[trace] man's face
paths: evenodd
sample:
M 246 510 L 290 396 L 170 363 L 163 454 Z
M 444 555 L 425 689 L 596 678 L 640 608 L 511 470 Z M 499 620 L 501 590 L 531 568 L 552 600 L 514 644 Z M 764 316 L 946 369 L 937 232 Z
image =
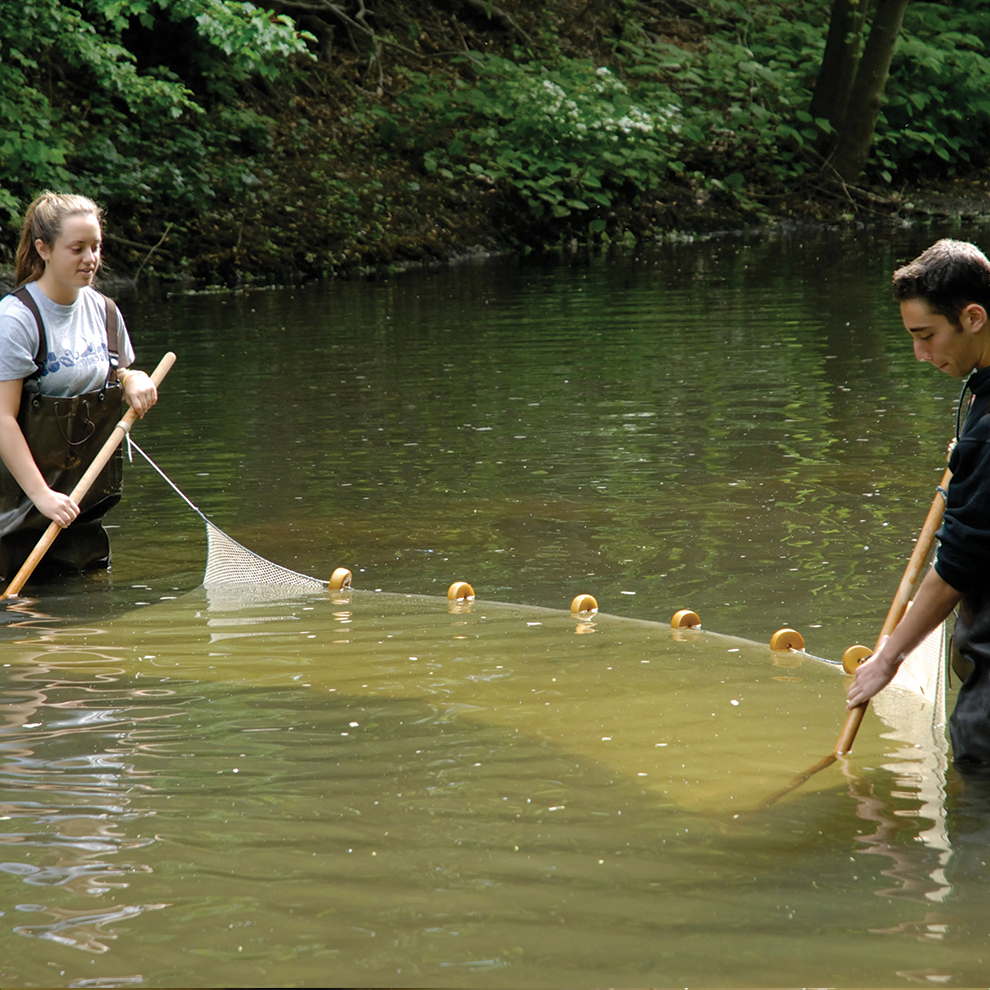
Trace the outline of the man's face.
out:
M 967 330 L 968 322 L 965 309 L 961 316 L 962 328 L 956 326 L 944 316 L 933 312 L 924 300 L 916 298 L 900 302 L 903 324 L 913 339 L 914 353 L 917 360 L 929 362 L 940 371 L 956 378 L 965 378 L 977 367 L 982 355 L 981 343 L 976 334 Z

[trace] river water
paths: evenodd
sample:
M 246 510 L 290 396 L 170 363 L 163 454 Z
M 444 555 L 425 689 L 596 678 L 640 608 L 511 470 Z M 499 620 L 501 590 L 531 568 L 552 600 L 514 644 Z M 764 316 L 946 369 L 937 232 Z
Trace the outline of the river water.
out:
M 843 720 L 844 676 L 828 663 L 767 648 L 774 629 L 798 628 L 810 654 L 834 660 L 853 642 L 873 644 L 942 472 L 959 384 L 916 362 L 885 287 L 891 271 L 944 233 L 980 241 L 980 231 L 907 230 L 676 242 L 627 256 L 491 260 L 373 279 L 224 294 L 119 297 L 145 368 L 168 348 L 179 355 L 156 409 L 133 432 L 140 447 L 215 525 L 261 557 L 320 578 L 345 565 L 355 574 L 353 593 L 240 600 L 200 589 L 208 547 L 203 522 L 137 451 L 115 514 L 113 572 L 30 590 L 31 599 L 8 607 L 0 635 L 5 724 L 0 731 L 0 982 L 5 986 L 722 986 L 987 984 L 990 938 L 983 923 L 989 796 L 946 766 L 944 742 L 913 721 L 868 714 L 853 755 L 771 805 L 767 799 L 833 747 Z M 669 618 L 684 607 L 701 615 L 703 631 L 671 632 Z M 478 599 L 451 606 L 444 595 L 453 580 L 470 581 Z M 568 605 L 579 592 L 596 596 L 600 614 L 573 618 Z

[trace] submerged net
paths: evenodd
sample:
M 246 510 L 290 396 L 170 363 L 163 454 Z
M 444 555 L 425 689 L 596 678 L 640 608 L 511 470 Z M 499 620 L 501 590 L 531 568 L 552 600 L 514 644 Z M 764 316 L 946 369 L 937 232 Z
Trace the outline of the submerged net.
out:
M 939 624 L 901 664 L 892 682 L 874 698 L 874 706 L 878 714 L 890 724 L 912 723 L 924 734 L 944 735 L 946 716 L 945 696 L 948 673 L 948 621 Z M 914 573 L 914 580 L 904 614 L 912 607 L 913 600 L 933 563 L 936 550 L 936 541 L 932 539 L 926 561 L 923 557 Z M 912 699 L 921 699 L 922 706 L 912 703 Z M 938 490 L 944 496 L 944 491 L 940 486 Z
M 939 715 L 934 724 L 944 724 L 945 716 L 945 697 L 947 629 L 943 622 L 905 659 L 892 682 L 893 685 L 920 695 L 933 706 Z
M 267 589 L 287 592 L 316 593 L 340 586 L 278 565 L 240 544 L 210 521 L 128 434 L 128 448 L 136 450 L 203 521 L 207 530 L 208 552 L 203 585 L 209 590 L 239 597 Z M 878 713 L 886 720 L 902 724 L 907 721 L 917 724 L 919 717 L 933 730 L 945 725 L 946 631 L 944 622 L 903 662 L 891 684 L 877 695 L 874 702 Z
M 911 737 L 919 737 L 932 733 L 942 733 L 946 722 L 946 694 L 948 642 L 948 626 L 944 621 L 930 633 L 915 650 L 904 659 L 891 683 L 874 697 L 874 707 L 878 715 L 891 725 L 911 726 Z
M 202 520 L 206 527 L 208 544 L 207 561 L 203 584 L 207 589 L 238 589 L 244 591 L 266 588 L 292 592 L 325 592 L 330 582 L 297 572 L 273 563 L 241 545 L 209 520 L 205 515 L 175 484 L 153 460 L 128 436 L 128 445 L 139 453 Z

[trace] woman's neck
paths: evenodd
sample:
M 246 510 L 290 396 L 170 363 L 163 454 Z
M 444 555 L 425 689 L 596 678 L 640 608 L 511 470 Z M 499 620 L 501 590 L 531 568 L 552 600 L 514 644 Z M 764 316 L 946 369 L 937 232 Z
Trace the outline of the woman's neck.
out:
M 68 286 L 51 276 L 47 269 L 37 280 L 38 288 L 52 301 L 61 305 L 72 305 L 77 300 L 80 291 L 79 287 Z

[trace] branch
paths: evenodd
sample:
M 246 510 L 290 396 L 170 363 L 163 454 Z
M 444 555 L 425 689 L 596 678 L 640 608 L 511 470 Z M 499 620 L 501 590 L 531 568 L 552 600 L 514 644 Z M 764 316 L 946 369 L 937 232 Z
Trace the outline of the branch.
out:
M 832 164 L 831 155 L 821 161 L 820 170 L 824 182 L 828 185 L 841 189 L 845 199 L 852 204 L 854 195 L 870 203 L 887 206 L 897 206 L 902 198 L 896 194 L 891 197 L 885 197 L 872 193 L 845 180 Z
M 164 231 L 160 239 L 155 245 L 151 247 L 146 256 L 139 266 L 134 275 L 134 280 L 136 281 L 141 271 L 150 259 L 152 254 L 159 248 L 166 239 L 170 231 L 174 224 L 170 221 L 166 226 Z
M 514 32 L 532 44 L 532 37 L 518 25 L 508 12 L 486 0 L 461 0 L 468 6 L 474 9 L 487 18 L 499 22 L 504 29 L 510 32 Z
M 376 38 L 374 30 L 367 24 L 365 17 L 369 13 L 364 4 L 364 0 L 359 0 L 359 9 L 353 17 L 339 4 L 326 0 L 280 0 L 279 7 L 297 10 L 319 13 L 330 13 L 351 27 L 355 28 L 372 38 Z
M 157 243 L 149 248 L 148 245 L 137 242 L 109 233 L 104 233 L 104 239 L 136 249 L 149 252 L 149 254 L 159 248 L 167 235 L 168 230 L 174 225 L 170 223 L 167 228 L 165 233 Z M 163 253 L 171 253 L 170 249 L 163 249 Z

